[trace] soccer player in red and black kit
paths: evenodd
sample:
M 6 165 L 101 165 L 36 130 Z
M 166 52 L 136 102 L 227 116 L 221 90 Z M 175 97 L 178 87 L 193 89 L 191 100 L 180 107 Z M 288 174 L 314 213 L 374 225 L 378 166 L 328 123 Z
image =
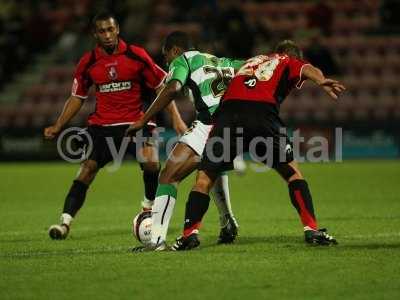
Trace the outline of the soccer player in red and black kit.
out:
M 277 171 L 287 183 L 292 204 L 299 214 L 304 229 L 305 241 L 310 244 L 323 245 L 337 244 L 336 240 L 323 229 L 318 229 L 310 191 L 307 183 L 303 177 L 296 162 L 293 157 L 292 145 L 284 130 L 284 125 L 279 116 L 279 106 L 293 88 L 300 88 L 304 80 L 310 79 L 324 90 L 335 100 L 345 87 L 335 80 L 325 78 L 321 71 L 301 59 L 301 50 L 291 41 L 283 41 L 276 47 L 276 52 L 269 55 L 260 55 L 248 60 L 235 76 L 231 82 L 223 98 L 220 110 L 216 115 L 213 128 L 209 136 L 197 174 L 196 182 L 190 194 L 186 205 L 185 220 L 183 236 L 177 239 L 176 243 L 172 246 L 172 250 L 187 250 L 197 247 L 200 243 L 198 236 L 198 229 L 209 204 L 209 192 L 215 180 L 220 172 L 232 169 L 232 161 L 241 151 L 250 152 L 252 158 L 267 164 Z M 222 139 L 225 143 L 212 143 L 213 138 Z M 243 149 L 238 148 L 239 143 L 243 143 Z M 272 141 L 268 143 L 258 141 Z
M 143 48 L 125 43 L 119 36 L 119 26 L 115 17 L 109 13 L 100 13 L 93 20 L 93 31 L 97 44 L 95 49 L 84 54 L 77 66 L 75 71 L 71 96 L 67 101 L 61 114 L 54 125 L 46 128 L 44 132 L 45 139 L 53 139 L 76 114 L 80 109 L 88 95 L 88 90 L 93 84 L 96 88 L 96 110 L 89 117 L 87 131 L 93 143 L 92 151 L 85 157 L 78 175 L 74 181 L 66 197 L 62 214 L 60 225 L 52 225 L 49 230 L 49 234 L 52 239 L 63 239 L 67 237 L 73 219 L 85 201 L 87 189 L 94 179 L 98 171 L 114 158 L 108 143 L 110 136 L 118 152 L 121 146 L 126 129 L 143 115 L 143 102 L 142 96 L 144 89 L 148 88 L 156 91 L 161 88 L 166 74 L 152 59 Z M 143 136 L 147 140 L 141 145 L 135 145 L 139 148 L 137 152 L 141 162 L 145 191 L 144 199 L 142 203 L 143 209 L 151 209 L 158 183 L 158 177 L 160 168 L 157 149 L 151 142 L 151 131 L 157 126 L 153 123 L 149 122 L 143 130 Z M 179 134 L 185 132 L 187 128 L 180 116 L 173 102 L 167 109 L 171 115 L 174 127 Z M 128 147 L 128 151 L 135 153 L 135 146 L 131 142 Z

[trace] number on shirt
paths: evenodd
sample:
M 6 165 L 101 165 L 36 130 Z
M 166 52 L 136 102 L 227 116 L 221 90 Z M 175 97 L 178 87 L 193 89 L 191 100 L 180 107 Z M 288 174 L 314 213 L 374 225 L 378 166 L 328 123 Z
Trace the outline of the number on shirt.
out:
M 255 75 L 259 81 L 268 81 L 272 77 L 275 70 L 279 63 L 279 59 L 275 58 L 274 59 L 270 59 L 264 62 L 257 66 L 257 68 L 255 71 Z
M 212 73 L 216 76 L 215 77 L 211 82 L 211 90 L 214 97 L 219 97 L 223 95 L 223 94 L 230 82 L 233 77 L 233 73 L 231 69 L 229 68 L 225 68 L 219 69 L 215 67 L 209 66 L 205 66 L 203 69 L 206 74 L 208 73 Z
M 264 81 L 268 81 L 272 77 L 274 72 L 276 68 L 279 64 L 279 57 L 271 57 L 260 55 L 248 60 L 245 65 L 243 65 L 236 75 L 256 76 L 257 80 Z

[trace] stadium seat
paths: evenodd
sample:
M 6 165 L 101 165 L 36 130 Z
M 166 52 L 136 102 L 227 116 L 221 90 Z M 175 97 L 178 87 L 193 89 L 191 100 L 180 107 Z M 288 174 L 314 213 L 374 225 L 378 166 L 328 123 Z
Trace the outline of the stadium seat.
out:
M 362 120 L 373 118 L 380 120 L 387 118 L 400 118 L 399 106 L 400 88 L 398 81 L 400 74 L 400 36 L 366 35 L 365 32 L 376 27 L 379 20 L 378 9 L 380 1 L 374 0 L 359 1 L 355 0 L 341 1 L 328 0 L 328 4 L 335 8 L 334 29 L 332 36 L 322 38 L 323 42 L 332 52 L 339 63 L 343 72 L 343 76 L 334 76 L 346 84 L 347 90 L 338 104 L 333 103 L 326 94 L 310 83 L 305 83 L 301 91 L 294 91 L 283 105 L 281 111 L 284 118 L 293 118 L 300 122 L 306 121 L 310 118 L 319 121 L 327 121 L 333 117 L 337 122 L 355 119 Z M 15 107 L 0 108 L 0 127 L 10 123 L 19 126 L 27 124 L 38 127 L 55 119 L 70 94 L 72 76 L 74 69 L 74 63 L 55 63 L 49 66 L 42 76 L 41 83 L 26 87 L 21 93 L 17 104 L 22 113 L 17 116 Z M 314 3 L 307 1 L 243 1 L 242 5 L 245 16 L 250 24 L 255 24 L 264 19 L 269 30 L 279 36 L 290 36 L 294 29 L 307 30 L 306 13 Z M 160 41 L 172 30 L 184 30 L 196 38 L 202 37 L 202 25 L 192 20 L 188 22 L 181 21 L 175 23 L 174 18 L 176 10 L 172 9 L 171 0 L 161 0 L 155 2 L 151 15 L 153 21 L 148 26 L 149 35 L 145 42 L 147 50 L 151 53 L 157 53 L 160 48 Z M 71 16 L 70 12 L 56 11 L 49 15 L 56 24 L 54 31 L 65 27 L 66 22 Z M 76 124 L 83 124 L 87 115 L 95 109 L 92 95 L 86 102 L 76 120 Z M 195 116 L 192 104 L 186 101 L 178 101 L 177 104 L 185 119 L 190 120 Z M 79 14 L 84 16 L 90 0 L 80 0 L 77 5 L 82 5 Z M 373 110 L 378 102 L 381 108 Z

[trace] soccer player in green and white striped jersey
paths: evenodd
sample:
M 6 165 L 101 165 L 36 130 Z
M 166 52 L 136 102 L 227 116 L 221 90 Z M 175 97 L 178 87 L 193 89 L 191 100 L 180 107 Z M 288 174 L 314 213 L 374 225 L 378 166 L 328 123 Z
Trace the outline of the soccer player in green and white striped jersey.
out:
M 140 129 L 158 112 L 171 102 L 184 88 L 188 88 L 197 112 L 197 118 L 187 132 L 182 136 L 170 155 L 163 170 L 160 174 L 158 187 L 152 210 L 152 223 L 151 242 L 150 246 L 134 248 L 134 251 L 163 250 L 167 247 L 165 242 L 169 223 L 177 196 L 177 187 L 180 181 L 196 169 L 205 146 L 211 127 L 211 117 L 218 107 L 220 100 L 235 72 L 243 65 L 244 61 L 218 57 L 195 50 L 189 37 L 186 33 L 177 31 L 172 33 L 166 38 L 163 49 L 166 60 L 169 65 L 169 74 L 166 79 L 166 85 L 142 118 L 127 130 L 127 135 L 134 135 Z M 238 226 L 231 209 L 227 175 L 223 174 L 217 181 L 214 187 L 215 200 L 220 216 L 221 231 L 217 243 L 232 243 L 236 237 Z

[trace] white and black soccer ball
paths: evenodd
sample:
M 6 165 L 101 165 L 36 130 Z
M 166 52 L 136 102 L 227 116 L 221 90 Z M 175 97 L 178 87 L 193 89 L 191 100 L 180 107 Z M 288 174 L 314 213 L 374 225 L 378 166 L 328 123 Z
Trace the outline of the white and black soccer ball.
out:
M 133 234 L 138 241 L 145 245 L 150 243 L 151 239 L 151 232 L 152 222 L 151 211 L 143 211 L 136 215 L 132 223 L 132 230 Z

